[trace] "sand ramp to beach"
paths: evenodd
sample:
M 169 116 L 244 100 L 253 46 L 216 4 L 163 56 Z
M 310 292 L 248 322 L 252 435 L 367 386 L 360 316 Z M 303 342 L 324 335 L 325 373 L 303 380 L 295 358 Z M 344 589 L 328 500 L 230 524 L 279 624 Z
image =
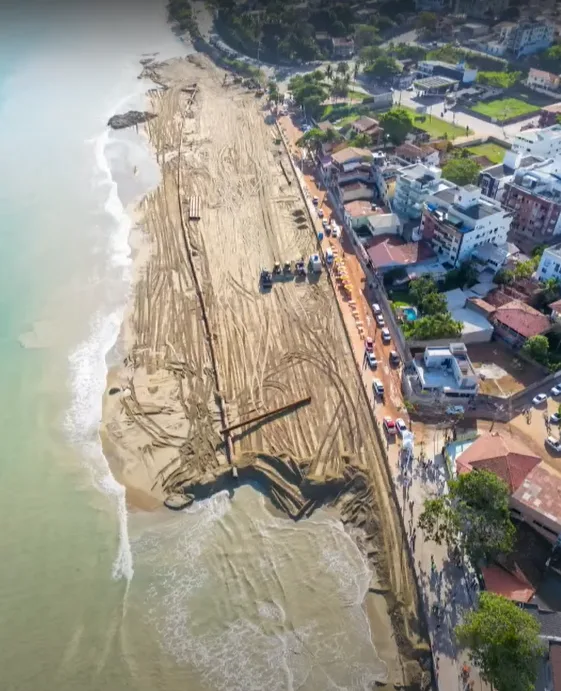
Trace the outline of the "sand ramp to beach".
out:
M 350 457 L 369 479 L 362 496 L 344 497 L 346 516 L 370 528 L 371 552 L 376 555 L 376 573 L 391 594 L 394 626 L 398 626 L 400 642 L 415 640 L 416 595 L 405 555 L 405 539 L 396 516 L 366 394 L 356 368 L 333 291 L 325 273 L 315 280 L 279 280 L 268 293 L 259 290 L 260 269 L 310 256 L 316 249 L 316 242 L 290 162 L 265 102 L 231 79 L 224 85 L 224 73 L 202 56 L 150 67 L 166 90 L 152 92 L 153 110 L 159 115 L 146 125 L 163 171 L 162 185 L 143 201 L 145 256 L 138 269 L 134 303 L 128 322 L 128 354 L 123 368 L 111 372 L 104 408 L 104 447 L 116 459 L 121 479 L 131 489 L 162 501 L 171 492 L 176 496 L 231 472 L 231 467 L 252 453 L 263 477 L 274 471 L 274 463 L 263 464 L 263 457 L 300 459 L 307 475 L 315 480 L 343 478 Z M 231 425 L 311 395 L 311 404 L 232 431 L 230 453 L 220 432 L 226 418 Z M 288 497 L 295 512 L 303 508 L 298 497 L 284 484 L 289 473 L 273 489 Z M 188 220 L 194 197 L 201 220 Z

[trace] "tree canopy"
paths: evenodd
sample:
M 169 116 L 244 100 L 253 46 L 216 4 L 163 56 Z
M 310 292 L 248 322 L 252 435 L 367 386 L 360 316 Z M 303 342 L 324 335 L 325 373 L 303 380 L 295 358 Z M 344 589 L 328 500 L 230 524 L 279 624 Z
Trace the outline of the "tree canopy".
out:
M 414 126 L 411 118 L 407 110 L 399 108 L 393 108 L 380 117 L 380 124 L 383 128 L 385 132 L 390 138 L 394 144 L 401 144 L 405 139 L 407 134 L 413 130 Z
M 540 626 L 534 617 L 511 601 L 501 596 L 488 592 L 481 592 L 478 609 L 468 611 L 462 624 L 456 628 L 456 634 L 461 645 L 469 650 L 470 659 L 480 669 L 485 680 L 489 682 L 496 691 L 534 691 L 538 673 L 540 659 L 545 651 L 539 638 Z
M 363 72 L 368 75 L 383 79 L 391 78 L 401 73 L 401 68 L 397 61 L 393 57 L 382 54 L 371 63 L 366 65 Z
M 329 94 L 328 89 L 324 81 L 326 75 L 318 70 L 312 73 L 303 75 L 297 75 L 289 81 L 288 87 L 296 103 L 302 107 L 310 114 L 315 115 L 319 112 L 321 104 L 327 99 Z
M 527 355 L 541 364 L 547 366 L 549 361 L 549 342 L 546 336 L 542 335 L 536 335 L 527 339 L 522 348 L 522 351 Z
M 428 537 L 439 544 L 446 542 L 449 546 L 460 547 L 476 562 L 482 559 L 488 559 L 501 553 L 512 551 L 515 531 L 509 514 L 509 489 L 504 481 L 491 472 L 475 470 L 449 482 L 449 494 L 438 498 L 426 500 L 419 521 L 419 525 Z
M 493 72 L 479 72 L 477 76 L 477 82 L 481 84 L 506 89 L 515 86 L 522 78 L 522 72 L 518 71 L 513 72 L 495 71 Z
M 476 184 L 481 168 L 477 162 L 472 159 L 466 158 L 456 158 L 451 160 L 443 167 L 442 172 L 443 178 L 460 186 L 464 186 L 470 184 Z

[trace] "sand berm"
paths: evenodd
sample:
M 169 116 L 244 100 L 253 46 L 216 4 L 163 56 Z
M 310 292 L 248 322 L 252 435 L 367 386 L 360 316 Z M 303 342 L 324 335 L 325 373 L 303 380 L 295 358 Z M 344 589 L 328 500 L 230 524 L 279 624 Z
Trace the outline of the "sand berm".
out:
M 387 688 L 423 689 L 430 677 L 422 668 L 427 656 L 413 574 L 408 563 L 406 542 L 392 498 L 366 394 L 357 371 L 331 285 L 325 274 L 299 281 L 291 277 L 276 282 L 271 291 L 263 292 L 258 284 L 261 268 L 309 256 L 316 248 L 315 235 L 277 125 L 265 102 L 202 55 L 145 66 L 143 75 L 161 87 L 149 90 L 154 117 L 144 125 L 162 170 L 162 184 L 139 205 L 140 224 L 132 243 L 136 247 L 134 292 L 120 338 L 127 354 L 122 366 L 110 371 L 104 398 L 102 432 L 104 450 L 118 479 L 126 486 L 129 503 L 145 509 L 181 506 L 247 479 L 258 480 L 277 507 L 297 521 L 321 505 L 331 504 L 353 531 L 375 574 L 366 605 L 372 620 L 373 644 L 388 667 Z M 220 432 L 226 424 L 234 424 L 310 396 L 310 404 L 237 429 L 227 436 Z M 200 200 L 200 220 L 189 219 L 193 199 Z

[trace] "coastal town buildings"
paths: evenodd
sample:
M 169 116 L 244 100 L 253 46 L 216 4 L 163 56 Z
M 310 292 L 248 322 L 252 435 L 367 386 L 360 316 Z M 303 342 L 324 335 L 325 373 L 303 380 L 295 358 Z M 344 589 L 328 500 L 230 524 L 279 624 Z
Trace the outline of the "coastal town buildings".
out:
M 412 362 L 413 372 L 410 381 L 417 392 L 421 394 L 443 396 L 453 399 L 463 399 L 470 398 L 476 395 L 478 391 L 478 377 L 469 358 L 465 344 L 461 343 L 452 343 L 448 346 L 427 347 L 423 353 L 415 355 Z
M 398 169 L 396 176 L 396 180 L 392 206 L 396 213 L 406 219 L 420 219 L 423 211 L 423 204 L 431 194 L 438 191 L 438 182 L 441 177 L 441 168 L 431 167 L 418 163 Z
M 546 71 L 545 71 L 534 68 L 530 68 L 526 83 L 528 87 L 548 91 L 554 91 L 558 90 L 561 82 L 560 76 Z
M 481 190 L 475 185 L 460 187 L 441 179 L 438 190 L 426 199 L 421 222 L 421 234 L 430 243 L 441 260 L 453 267 L 470 257 L 476 248 L 489 243 L 500 247 L 506 243 L 512 215 L 510 211 L 505 210 L 496 200 L 481 196 Z
M 394 152 L 396 157 L 408 163 L 421 163 L 430 166 L 438 166 L 440 161 L 440 156 L 438 150 L 428 145 L 424 145 L 418 146 L 409 142 L 405 142 L 397 147 Z
M 498 307 L 492 315 L 491 320 L 495 328 L 495 337 L 500 338 L 510 345 L 517 348 L 522 347 L 529 338 L 546 333 L 551 327 L 551 322 L 547 316 L 520 300 L 513 300 Z
M 504 46 L 505 51 L 518 58 L 545 50 L 553 43 L 555 32 L 554 26 L 550 21 L 539 19 L 523 19 L 517 22 L 504 22 L 498 25 L 499 33 L 498 43 Z
M 459 83 L 470 84 L 476 81 L 478 70 L 475 68 L 469 68 L 463 63 L 459 63 L 455 65 L 436 60 L 425 60 L 419 62 L 417 68 L 419 75 L 426 77 L 444 77 Z
M 529 252 L 539 244 L 550 244 L 561 231 L 561 158 L 517 170 L 512 181 L 505 184 L 502 204 L 513 213 L 510 235 L 510 239 L 524 251 Z
M 530 129 L 519 132 L 514 137 L 512 144 L 512 150 L 516 152 L 520 152 L 542 158 L 548 158 L 558 156 L 561 152 L 561 125 L 557 124 L 543 129 Z
M 505 152 L 503 162 L 483 169 L 479 174 L 478 185 L 485 196 L 501 201 L 503 197 L 505 185 L 513 180 L 516 170 L 522 167 L 527 169 L 536 163 L 543 162 L 543 159 L 517 151 L 509 150 Z
M 545 248 L 541 257 L 536 273 L 536 277 L 541 281 L 545 281 L 551 279 L 557 280 L 561 282 L 561 244 L 558 244 Z

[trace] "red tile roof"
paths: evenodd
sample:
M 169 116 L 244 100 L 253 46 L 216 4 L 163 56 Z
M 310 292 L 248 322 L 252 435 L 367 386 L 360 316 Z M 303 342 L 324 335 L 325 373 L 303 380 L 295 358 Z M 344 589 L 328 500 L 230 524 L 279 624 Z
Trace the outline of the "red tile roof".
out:
M 359 218 L 366 217 L 372 215 L 376 213 L 372 208 L 372 204 L 370 201 L 360 200 L 355 200 L 344 204 L 344 208 L 347 213 L 353 218 Z
M 561 312 L 561 300 L 556 300 L 558 301 L 553 302 L 548 305 L 550 309 L 557 312 Z
M 418 158 L 422 159 L 432 154 L 437 152 L 437 150 L 429 146 L 420 147 L 410 143 L 404 143 L 396 148 L 395 153 L 398 156 L 405 158 Z
M 526 581 L 507 571 L 499 566 L 494 565 L 481 568 L 486 590 L 515 601 L 527 603 L 532 599 L 535 593 L 535 589 Z
M 380 268 L 391 265 L 411 265 L 426 260 L 430 259 L 436 256 L 430 245 L 425 241 L 406 243 L 398 236 L 394 235 L 379 235 L 367 248 L 367 253 L 375 267 Z
M 513 300 L 497 308 L 493 318 L 500 323 L 508 327 L 525 338 L 529 338 L 543 333 L 549 329 L 551 325 L 548 317 L 522 302 L 518 300 Z
M 462 453 L 456 460 L 457 472 L 461 474 L 477 470 L 486 470 L 493 473 L 504 481 L 509 487 L 511 493 L 516 492 L 530 472 L 540 463 L 541 459 L 532 452 L 522 443 L 510 436 L 503 436 L 496 432 L 490 432 L 481 436 Z
M 531 471 L 514 494 L 514 498 L 519 502 L 545 517 L 557 525 L 561 525 L 561 476 L 557 475 L 544 464 L 540 464 Z

